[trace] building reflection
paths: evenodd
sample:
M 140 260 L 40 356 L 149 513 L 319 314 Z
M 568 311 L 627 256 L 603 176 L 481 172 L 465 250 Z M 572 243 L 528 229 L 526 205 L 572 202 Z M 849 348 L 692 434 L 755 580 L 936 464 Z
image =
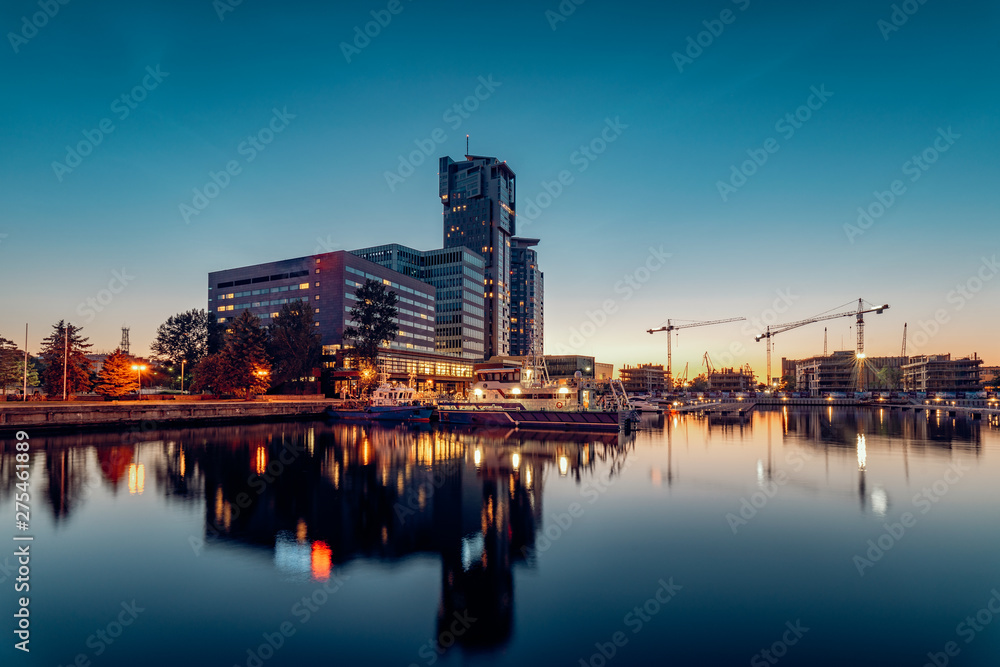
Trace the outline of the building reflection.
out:
M 441 560 L 441 591 L 437 614 L 438 638 L 450 647 L 452 637 L 466 649 L 488 648 L 506 642 L 513 626 L 514 564 L 531 566 L 536 534 L 542 528 L 543 482 L 549 474 L 577 479 L 616 464 L 619 436 L 527 435 L 507 429 L 452 430 L 410 427 L 391 428 L 339 424 L 301 431 L 245 428 L 239 444 L 231 447 L 186 447 L 187 466 L 196 464 L 204 476 L 206 547 L 216 540 L 235 541 L 273 551 L 275 564 L 286 576 L 327 580 L 335 569 L 360 558 L 394 562 L 419 554 L 436 554 Z M 478 619 L 454 635 L 455 619 Z

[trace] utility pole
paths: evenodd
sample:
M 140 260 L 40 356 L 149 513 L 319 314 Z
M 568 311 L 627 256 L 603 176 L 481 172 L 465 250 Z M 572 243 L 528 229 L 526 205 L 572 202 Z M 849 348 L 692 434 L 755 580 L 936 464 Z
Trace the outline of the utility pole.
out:
M 64 364 L 63 373 L 63 400 L 67 401 L 67 378 L 68 356 L 68 343 L 69 323 L 66 323 L 64 330 Z
M 23 365 L 23 381 L 22 402 L 26 401 L 27 392 L 26 391 L 27 387 L 28 365 L 28 325 L 26 322 L 25 333 L 24 360 Z

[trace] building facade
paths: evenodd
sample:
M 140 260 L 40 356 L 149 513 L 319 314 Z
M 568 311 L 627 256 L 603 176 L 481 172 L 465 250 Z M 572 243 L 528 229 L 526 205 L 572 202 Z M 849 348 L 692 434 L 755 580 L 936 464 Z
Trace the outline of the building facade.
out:
M 435 290 L 435 349 L 436 353 L 468 359 L 481 360 L 484 356 L 486 331 L 485 326 L 485 303 L 483 295 L 484 261 L 479 254 L 464 247 L 446 248 L 427 251 L 421 251 L 397 244 L 389 244 L 351 251 L 351 254 L 433 286 Z
M 707 377 L 708 387 L 710 391 L 732 392 L 747 392 L 755 390 L 754 377 L 752 373 L 747 373 L 743 369 L 723 368 L 709 373 Z
M 622 384 L 625 391 L 635 393 L 658 391 L 663 391 L 666 385 L 666 375 L 663 365 L 645 364 L 634 366 L 627 365 L 621 368 L 619 373 Z
M 511 238 L 511 260 L 510 283 L 511 298 L 510 319 L 510 355 L 544 355 L 544 294 L 543 275 L 538 266 L 537 252 L 532 248 L 539 243 L 539 239 Z
M 247 310 L 261 318 L 265 324 L 279 313 L 283 305 L 300 299 L 309 303 L 313 309 L 316 326 L 324 346 L 343 345 L 343 328 L 352 324 L 348 315 L 356 302 L 353 292 L 369 278 L 380 282 L 397 294 L 399 335 L 389 348 L 433 353 L 435 349 L 435 291 L 429 284 L 343 251 L 339 251 L 212 272 L 208 276 L 208 311 L 221 323 L 231 321 Z
M 907 391 L 928 392 L 978 392 L 982 386 L 980 380 L 980 368 L 983 362 L 974 356 L 970 358 L 952 359 L 950 353 L 941 355 L 923 355 L 910 358 L 908 363 L 902 366 L 904 387 Z
M 854 351 L 845 350 L 835 352 L 829 355 L 791 361 L 795 367 L 796 390 L 809 392 L 815 396 L 825 392 L 849 392 L 858 391 L 860 375 L 861 385 L 865 391 L 884 389 L 902 389 L 902 368 L 908 358 L 902 357 L 866 357 L 861 364 Z M 784 372 L 786 360 L 782 359 Z
M 516 217 L 515 174 L 506 164 L 493 157 L 465 155 L 465 161 L 455 162 L 449 157 L 441 157 L 439 161 L 439 195 L 443 210 L 443 247 L 448 248 L 467 247 L 481 254 L 485 263 L 483 291 L 485 303 L 485 321 L 486 333 L 484 358 L 510 354 L 510 304 L 511 238 L 515 235 Z

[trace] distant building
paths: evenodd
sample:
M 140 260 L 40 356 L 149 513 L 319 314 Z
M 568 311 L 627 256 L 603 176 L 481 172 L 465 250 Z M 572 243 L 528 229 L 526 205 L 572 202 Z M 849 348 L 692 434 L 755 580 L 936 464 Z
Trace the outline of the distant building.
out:
M 443 244 L 445 248 L 467 247 L 481 254 L 485 261 L 484 289 L 486 330 L 485 357 L 510 354 L 511 278 L 511 238 L 515 235 L 516 209 L 515 174 L 506 164 L 493 157 L 466 155 L 464 161 L 456 162 L 449 157 L 439 158 L 439 196 L 443 209 Z
M 323 347 L 324 368 L 330 371 L 343 366 L 344 327 L 352 325 L 348 315 L 356 302 L 354 291 L 368 279 L 377 280 L 397 294 L 399 335 L 380 357 L 392 379 L 405 380 L 412 375 L 420 388 L 437 383 L 445 388 L 462 390 L 473 375 L 471 362 L 435 353 L 435 287 L 411 276 L 386 268 L 345 251 L 338 251 L 212 272 L 208 276 L 208 312 L 222 324 L 232 321 L 246 309 L 261 318 L 265 325 L 278 314 L 284 304 L 300 299 L 310 304 Z M 350 382 L 350 372 L 338 372 L 328 376 L 327 391 L 338 391 L 341 387 L 339 382 Z
M 352 254 L 384 267 L 432 285 L 435 289 L 435 352 L 475 360 L 483 360 L 485 333 L 483 285 L 484 275 L 484 261 L 479 254 L 464 247 L 460 247 L 421 251 L 397 244 L 389 244 L 351 251 Z
M 972 358 L 951 359 L 950 353 L 941 355 L 923 355 L 909 358 L 909 363 L 902 366 L 904 388 L 909 391 L 926 392 L 976 392 L 981 389 L 980 374 L 982 359 Z
M 743 369 L 723 368 L 716 371 L 709 373 L 707 377 L 709 391 L 734 392 L 748 392 L 755 389 L 754 381 L 754 377 L 752 373 L 746 373 Z
M 510 281 L 511 285 L 510 334 L 510 355 L 544 354 L 544 314 L 543 307 L 544 295 L 543 274 L 538 267 L 537 252 L 532 248 L 539 243 L 539 239 L 511 238 L 511 262 Z
M 595 378 L 596 365 L 593 357 L 578 355 L 537 355 L 539 366 L 543 360 L 550 380 L 568 379 L 575 377 L 575 372 L 581 372 L 581 377 L 590 378 Z M 505 355 L 492 357 L 490 362 L 501 362 L 507 365 L 519 365 L 527 361 L 531 361 L 530 355 Z
M 902 380 L 902 370 L 894 371 L 895 379 L 891 373 L 890 369 L 901 369 L 907 358 L 903 357 L 868 357 L 862 366 L 853 350 L 838 351 L 826 356 L 818 356 L 801 360 L 791 360 L 795 365 L 796 391 L 809 391 L 813 396 L 825 392 L 852 392 L 858 389 L 858 375 L 862 375 L 864 391 L 870 391 L 876 389 L 893 389 L 894 384 L 901 386 Z M 783 371 L 787 360 L 783 360 Z
M 595 379 L 602 381 L 609 381 L 613 379 L 614 372 L 614 368 L 613 364 L 595 362 Z
M 637 366 L 626 365 L 619 370 L 620 379 L 626 392 L 638 393 L 642 392 L 663 391 L 666 385 L 666 376 L 663 365 L 641 364 Z

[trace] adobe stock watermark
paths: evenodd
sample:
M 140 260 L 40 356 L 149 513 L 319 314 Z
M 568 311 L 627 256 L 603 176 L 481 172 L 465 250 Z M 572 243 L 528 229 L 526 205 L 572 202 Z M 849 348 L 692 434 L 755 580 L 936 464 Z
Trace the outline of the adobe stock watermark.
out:
M 576 167 L 577 173 L 583 173 L 608 149 L 609 145 L 615 142 L 629 126 L 621 122 L 619 115 L 612 120 L 609 116 L 605 118 L 604 126 L 595 137 L 571 153 L 569 157 L 570 164 Z M 541 181 L 540 188 L 546 190 L 533 197 L 527 197 L 518 215 L 519 220 L 523 226 L 533 223 L 575 180 L 571 171 L 563 169 L 557 175 L 556 180 L 549 182 Z
M 453 618 L 447 629 L 441 630 L 435 638 L 430 639 L 418 648 L 418 654 L 428 666 L 434 664 L 459 640 L 479 618 L 474 617 L 467 611 L 453 613 Z M 415 663 L 411 663 L 408 667 L 420 667 Z
M 336 572 L 310 593 L 294 603 L 289 610 L 290 615 L 297 619 L 299 626 L 305 626 L 321 608 L 326 605 L 332 596 L 338 592 L 350 576 Z M 277 626 L 273 632 L 265 632 L 261 634 L 262 643 L 246 650 L 247 657 L 243 664 L 247 667 L 261 667 L 276 654 L 299 629 L 291 620 L 285 620 Z
M 658 587 L 651 597 L 625 614 L 622 620 L 622 624 L 631 631 L 633 636 L 641 632 L 684 587 L 673 582 L 672 576 L 668 580 L 661 579 L 657 581 Z M 579 659 L 579 667 L 604 667 L 629 643 L 630 638 L 624 630 L 618 630 L 612 633 L 607 642 L 594 642 L 596 651 L 588 657 Z
M 133 625 L 145 608 L 138 606 L 136 600 L 129 602 L 121 602 L 121 610 L 114 618 L 102 628 L 98 629 L 85 640 L 86 647 L 92 650 L 92 654 L 84 652 L 78 653 L 69 664 L 78 667 L 88 667 L 91 663 L 91 655 L 95 658 L 104 654 L 123 634 L 125 629 Z
M 665 252 L 662 245 L 658 248 L 650 246 L 645 260 L 615 283 L 613 289 L 621 298 L 605 299 L 597 309 L 586 311 L 586 319 L 577 326 L 570 328 L 568 344 L 556 343 L 555 348 L 558 354 L 570 354 L 586 345 L 587 341 L 606 325 L 611 317 L 619 311 L 620 303 L 629 301 L 667 262 L 673 254 Z
M 541 530 L 534 544 L 530 546 L 526 545 L 521 547 L 522 556 L 527 560 L 538 554 L 546 552 L 580 519 L 585 515 L 586 507 L 580 503 L 573 501 L 567 506 L 565 512 L 550 512 L 551 523 Z M 579 487 L 579 494 L 591 507 L 622 477 L 618 476 L 607 481 L 597 480 L 587 480 Z M 624 471 L 631 467 L 633 459 L 627 458 L 620 469 Z
M 243 0 L 213 0 L 212 6 L 221 22 L 224 22 L 226 14 L 232 12 L 243 3 Z
M 396 171 L 385 171 L 384 176 L 391 193 L 417 170 L 416 169 L 434 156 L 438 146 L 449 140 L 444 127 L 437 127 L 429 133 L 427 138 L 414 140 L 415 149 L 406 155 L 399 154 Z M 499 86 L 503 86 L 502 82 L 495 81 L 492 73 L 486 77 L 478 76 L 479 84 L 469 96 L 445 109 L 442 115 L 442 121 L 453 131 L 458 130 L 467 119 L 480 107 L 481 103 L 489 99 Z
M 907 192 L 907 185 L 901 178 L 891 182 L 887 190 L 873 192 L 874 200 L 865 206 L 858 207 L 856 224 L 844 223 L 843 228 L 849 242 L 854 245 L 856 236 L 861 236 L 895 204 L 901 196 Z M 941 155 L 949 150 L 961 136 L 953 131 L 950 125 L 947 129 L 937 128 L 938 135 L 929 146 L 903 163 L 901 169 L 903 175 L 908 177 L 910 183 L 916 182 L 937 162 Z
M 121 293 L 136 277 L 128 273 L 123 267 L 120 271 L 113 269 L 111 279 L 107 282 L 107 287 L 99 290 L 94 296 L 90 297 L 79 303 L 76 309 L 77 314 L 85 318 L 85 323 L 90 323 L 108 306 L 112 303 L 116 295 Z
M 794 624 L 790 621 L 785 623 L 786 629 L 779 640 L 772 643 L 770 647 L 761 650 L 751 658 L 750 663 L 752 667 L 765 667 L 776 664 L 787 655 L 790 647 L 795 646 L 810 628 L 802 625 L 801 619 L 797 619 Z
M 727 181 L 720 180 L 715 184 L 723 202 L 727 202 L 730 196 L 747 184 L 749 178 L 756 174 L 781 147 L 778 139 L 772 136 L 766 139 L 760 148 L 752 148 L 745 150 L 749 158 L 738 165 L 731 165 L 731 172 Z M 818 87 L 811 85 L 809 95 L 804 103 L 791 112 L 786 113 L 775 122 L 774 129 L 785 141 L 789 140 L 813 117 L 814 113 L 819 111 L 834 94 L 825 88 L 825 83 Z
M 969 615 L 956 626 L 955 633 L 967 645 L 973 642 L 979 634 L 986 630 L 1000 614 L 1000 592 L 996 587 L 990 591 L 991 596 L 984 605 L 974 614 Z M 950 664 L 952 658 L 957 657 L 962 651 L 957 641 L 948 641 L 940 652 L 927 652 L 928 661 L 922 667 L 945 667 Z
M 997 259 L 997 255 L 993 254 L 990 258 L 983 256 L 977 270 L 963 282 L 957 283 L 954 289 L 950 290 L 945 297 L 947 302 L 953 306 L 952 310 L 956 312 L 960 311 L 983 290 L 987 283 L 991 281 L 1000 271 L 1000 264 Z M 951 315 L 946 308 L 937 308 L 931 318 L 918 320 L 919 331 L 914 327 L 913 333 L 909 334 L 907 343 L 910 353 L 920 353 L 924 348 L 951 320 Z
M 60 11 L 62 7 L 69 4 L 70 0 L 39 0 L 37 4 L 41 11 L 33 13 L 30 17 L 26 15 L 22 17 L 20 29 L 18 33 L 8 32 L 7 36 L 15 54 L 19 53 L 21 47 L 25 45 L 38 34 L 39 30 L 45 27 Z
M 544 16 L 553 31 L 555 31 L 560 23 L 564 22 L 587 0 L 561 0 L 555 10 L 549 9 L 544 12 Z
M 888 41 L 891 34 L 900 30 L 908 21 L 910 17 L 917 13 L 921 6 L 926 4 L 927 0 L 904 0 L 902 3 L 890 5 L 892 10 L 889 16 L 888 20 L 880 18 L 876 24 L 883 37 L 884 41 Z
M 783 470 L 778 470 L 771 479 L 758 481 L 760 490 L 755 492 L 748 497 L 741 497 L 740 506 L 736 512 L 728 512 L 723 516 L 735 536 L 739 529 L 749 524 L 769 502 L 777 495 L 780 488 L 787 484 L 789 480 L 788 474 Z M 784 459 L 786 464 L 790 466 L 794 472 L 799 472 L 813 456 L 805 452 L 791 451 L 786 454 Z
M 51 166 L 58 181 L 62 182 L 65 175 L 69 174 L 82 164 L 84 158 L 92 154 L 97 146 L 103 142 L 106 136 L 114 132 L 116 128 L 115 121 L 108 116 L 97 122 L 96 128 L 82 130 L 83 139 L 73 145 L 66 145 L 66 155 L 63 162 L 53 161 Z M 126 120 L 148 96 L 153 91 L 171 74 L 160 70 L 161 65 L 145 67 L 147 74 L 129 91 L 115 98 L 110 104 L 110 110 L 120 122 Z
M 351 43 L 342 41 L 339 46 L 348 64 L 358 55 L 371 44 L 373 40 L 381 34 L 382 30 L 388 27 L 394 17 L 402 13 L 405 8 L 401 0 L 390 0 L 384 9 L 370 11 L 373 20 L 354 26 L 353 39 Z
M 876 538 L 867 540 L 867 549 L 863 555 L 857 554 L 853 557 L 852 561 L 861 577 L 865 576 L 866 570 L 872 567 L 884 557 L 905 535 L 908 529 L 912 529 L 917 524 L 919 517 L 912 512 L 907 511 L 900 515 L 899 521 L 891 523 L 883 523 L 883 533 Z M 914 509 L 919 510 L 920 515 L 926 515 L 972 468 L 964 465 L 958 460 L 949 465 L 941 477 L 930 485 L 922 488 L 920 492 L 914 495 L 911 500 Z
M 702 25 L 706 28 L 694 35 L 688 35 L 686 42 L 686 47 L 683 53 L 676 51 L 672 54 L 673 60 L 678 69 L 679 73 L 683 73 L 684 67 L 693 64 L 723 33 L 727 25 L 731 25 L 735 22 L 738 15 L 732 9 L 726 8 L 721 11 L 718 18 L 703 20 Z M 746 10 L 751 4 L 750 0 L 731 0 L 741 12 Z
M 3 241 L 9 237 L 9 234 L 4 233 L 0 233 L 0 246 L 4 245 L 3 244 Z
M 277 135 L 284 131 L 297 115 L 289 113 L 286 106 L 280 110 L 275 107 L 272 111 L 272 116 L 267 123 L 256 132 L 249 135 L 236 146 L 236 153 L 243 158 L 242 162 L 235 158 L 228 161 L 219 172 L 208 171 L 209 180 L 202 186 L 194 188 L 190 204 L 182 201 L 179 205 L 179 212 L 185 224 L 190 224 L 192 216 L 199 216 L 220 193 L 231 184 L 233 177 L 242 173 L 244 166 L 254 161 L 274 140 Z

